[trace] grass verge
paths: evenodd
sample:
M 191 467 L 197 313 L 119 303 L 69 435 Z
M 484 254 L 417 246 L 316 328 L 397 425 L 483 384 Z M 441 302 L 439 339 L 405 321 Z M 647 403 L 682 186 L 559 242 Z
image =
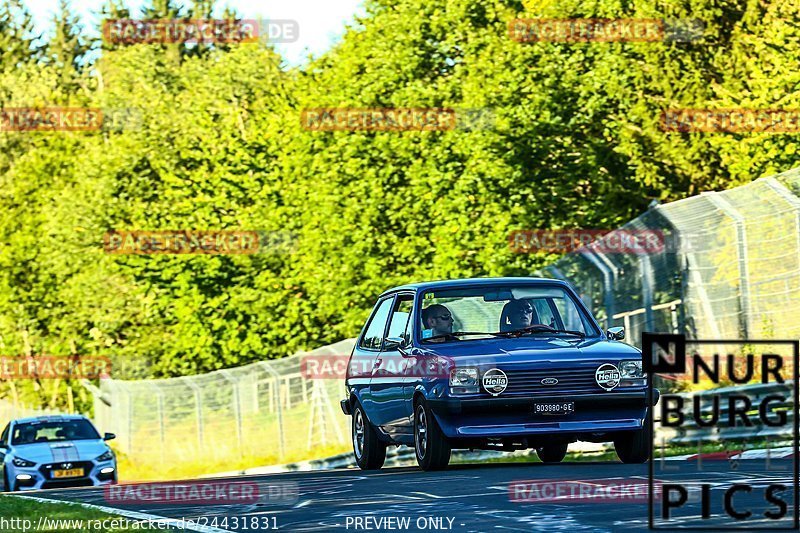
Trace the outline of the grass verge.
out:
M 52 503 L 47 503 L 11 496 L 0 496 L 0 531 L 5 532 L 41 531 L 65 533 L 89 531 L 101 531 L 109 533 L 126 532 L 131 530 L 133 521 L 127 522 L 125 518 L 82 507 L 76 504 Z

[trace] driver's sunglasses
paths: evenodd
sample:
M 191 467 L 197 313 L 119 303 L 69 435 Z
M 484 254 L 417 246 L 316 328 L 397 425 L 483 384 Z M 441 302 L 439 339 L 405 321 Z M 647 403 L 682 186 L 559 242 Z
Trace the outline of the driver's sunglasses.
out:
M 452 315 L 448 314 L 446 315 L 441 315 L 434 317 L 440 320 L 447 321 L 452 320 Z

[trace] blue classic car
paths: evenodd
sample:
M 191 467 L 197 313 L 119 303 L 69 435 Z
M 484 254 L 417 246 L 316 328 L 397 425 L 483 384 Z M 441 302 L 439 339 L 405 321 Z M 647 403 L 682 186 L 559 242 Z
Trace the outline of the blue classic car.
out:
M 419 466 L 426 471 L 447 467 L 452 449 L 490 449 L 506 451 L 534 448 L 543 462 L 559 462 L 565 457 L 568 444 L 576 441 L 613 442 L 619 458 L 626 463 L 642 463 L 649 458 L 647 386 L 640 350 L 619 341 L 624 338 L 624 328 L 612 328 L 604 332 L 567 282 L 533 278 L 482 278 L 421 283 L 392 288 L 381 295 L 358 339 L 350 359 L 346 381 L 347 398 L 340 402 L 344 414 L 352 416 L 352 436 L 355 459 L 361 469 L 379 469 L 384 463 L 387 445 L 414 445 Z

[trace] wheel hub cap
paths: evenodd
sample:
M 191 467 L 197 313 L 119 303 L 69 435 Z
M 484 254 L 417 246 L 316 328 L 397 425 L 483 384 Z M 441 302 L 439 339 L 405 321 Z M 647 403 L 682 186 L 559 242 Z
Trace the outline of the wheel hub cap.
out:
M 356 409 L 353 428 L 353 441 L 355 456 L 360 459 L 362 457 L 364 449 L 364 431 L 365 429 L 363 416 L 360 409 Z
M 426 453 L 427 439 L 427 422 L 424 409 L 420 406 L 417 411 L 417 424 L 416 439 L 417 449 L 420 457 L 424 457 Z

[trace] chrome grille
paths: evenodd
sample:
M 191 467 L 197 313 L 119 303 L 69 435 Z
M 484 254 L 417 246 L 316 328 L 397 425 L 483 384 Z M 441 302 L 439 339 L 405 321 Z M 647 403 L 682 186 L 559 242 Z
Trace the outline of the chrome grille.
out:
M 548 395 L 571 393 L 587 393 L 602 392 L 602 388 L 596 383 L 595 376 L 596 367 L 590 368 L 578 368 L 558 370 L 504 370 L 508 377 L 508 385 L 504 393 L 520 393 Z M 547 378 L 554 378 L 558 380 L 558 384 L 550 385 L 545 385 L 540 382 Z

